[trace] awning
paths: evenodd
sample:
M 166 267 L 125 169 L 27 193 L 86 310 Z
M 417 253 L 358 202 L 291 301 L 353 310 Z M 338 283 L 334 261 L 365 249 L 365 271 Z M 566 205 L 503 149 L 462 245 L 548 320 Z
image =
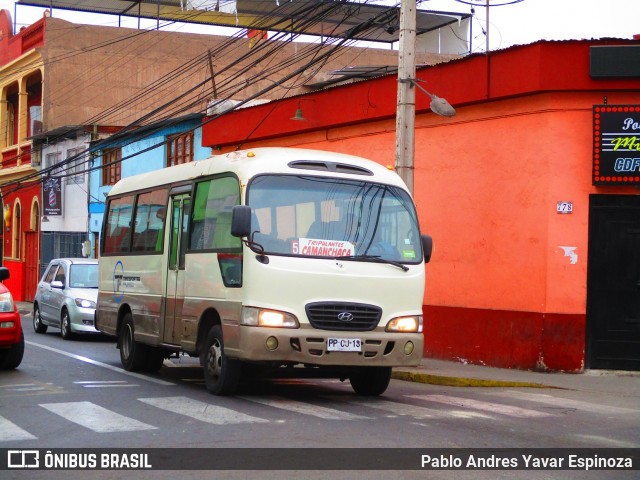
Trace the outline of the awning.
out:
M 391 43 L 399 40 L 399 8 L 335 0 L 160 0 L 138 1 L 103 0 L 17 0 L 17 4 L 51 9 L 54 17 L 56 9 L 159 20 L 264 30 L 340 38 L 349 37 L 359 40 Z M 471 17 L 470 14 L 417 10 L 416 35 L 424 34 Z M 360 25 L 371 20 L 370 28 L 360 29 Z

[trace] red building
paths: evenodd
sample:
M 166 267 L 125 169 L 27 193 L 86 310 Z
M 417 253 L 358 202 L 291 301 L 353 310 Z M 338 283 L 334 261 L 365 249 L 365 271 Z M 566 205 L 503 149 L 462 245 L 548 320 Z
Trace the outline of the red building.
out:
M 600 41 L 538 42 L 419 69 L 417 76 L 427 90 L 448 99 L 458 112 L 454 118 L 437 117 L 429 109 L 429 97 L 417 91 L 416 117 L 415 198 L 422 230 L 434 237 L 434 255 L 426 270 L 425 313 L 425 356 L 504 367 L 545 370 L 581 371 L 585 368 L 640 369 L 640 193 L 640 165 L 632 159 L 640 157 L 640 42 L 604 39 Z M 394 162 L 397 77 L 386 76 L 233 112 L 203 125 L 203 144 L 223 151 L 260 146 L 295 146 L 357 154 L 391 166 Z M 296 109 L 301 108 L 303 121 L 293 120 Z
M 4 265 L 11 270 L 11 278 L 5 282 L 16 300 L 30 300 L 34 297 L 39 268 L 40 184 L 36 175 L 41 161 L 32 151 L 31 136 L 42 131 L 42 99 L 43 63 L 37 48 L 44 44 L 44 19 L 13 35 L 11 17 L 6 10 L 0 10 L 0 112 L 0 180 L 2 199 L 3 219 L 1 256 Z M 19 178 L 25 178 L 18 184 L 6 185 Z

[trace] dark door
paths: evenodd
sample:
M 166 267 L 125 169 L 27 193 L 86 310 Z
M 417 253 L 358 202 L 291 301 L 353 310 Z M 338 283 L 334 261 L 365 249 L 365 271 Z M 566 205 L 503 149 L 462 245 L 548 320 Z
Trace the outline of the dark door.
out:
M 640 370 L 640 195 L 590 195 L 588 275 L 587 288 L 587 368 L 630 370 Z

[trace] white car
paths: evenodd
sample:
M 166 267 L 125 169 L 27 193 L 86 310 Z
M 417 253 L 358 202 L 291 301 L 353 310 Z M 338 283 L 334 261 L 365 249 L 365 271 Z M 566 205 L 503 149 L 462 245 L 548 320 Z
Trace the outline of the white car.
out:
M 83 258 L 64 258 L 51 261 L 38 285 L 34 302 L 33 321 L 33 326 L 36 333 L 45 333 L 49 326 L 60 328 L 62 339 L 71 339 L 75 333 L 100 333 L 95 327 L 95 313 L 98 289 L 98 260 Z

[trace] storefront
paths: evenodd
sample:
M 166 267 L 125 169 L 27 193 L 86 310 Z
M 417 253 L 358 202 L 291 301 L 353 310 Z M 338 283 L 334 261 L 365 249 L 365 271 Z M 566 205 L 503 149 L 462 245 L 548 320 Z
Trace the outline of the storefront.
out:
M 619 73 L 609 65 L 610 76 L 595 72 L 594 57 L 608 58 L 606 47 L 626 48 L 616 55 L 635 55 L 640 47 L 637 41 L 609 40 L 595 41 L 539 42 L 420 69 L 416 75 L 428 91 L 446 98 L 457 110 L 456 117 L 440 118 L 429 111 L 429 98 L 418 90 L 416 103 L 415 196 L 422 231 L 434 237 L 434 255 L 428 267 L 425 300 L 425 356 L 503 367 L 545 370 L 581 371 L 585 368 L 640 369 L 640 192 L 637 185 L 640 129 L 633 131 L 640 122 L 640 72 Z M 395 106 L 397 77 L 387 76 L 232 112 L 203 126 L 203 144 L 223 152 L 260 146 L 290 146 L 331 150 L 368 157 L 384 165 L 393 165 L 395 153 Z M 630 127 L 612 159 L 594 147 L 606 134 L 603 122 L 612 113 L 621 113 Z M 297 108 L 302 109 L 304 121 L 293 119 Z M 599 131 L 597 109 L 602 107 Z

